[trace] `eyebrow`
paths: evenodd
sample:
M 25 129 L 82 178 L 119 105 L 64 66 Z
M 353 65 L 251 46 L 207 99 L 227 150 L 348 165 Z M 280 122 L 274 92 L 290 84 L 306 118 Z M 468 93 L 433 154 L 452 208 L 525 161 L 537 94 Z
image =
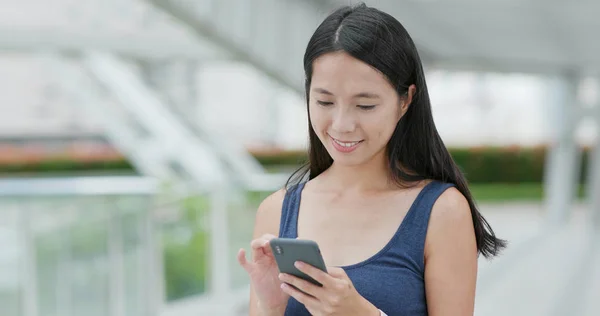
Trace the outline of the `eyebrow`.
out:
M 380 98 L 380 96 L 374 93 L 366 92 L 363 92 L 356 94 L 352 97 L 355 98 L 372 98 L 370 99 Z M 325 89 L 321 88 L 314 88 L 313 91 L 316 92 L 324 94 L 333 96 L 333 93 Z

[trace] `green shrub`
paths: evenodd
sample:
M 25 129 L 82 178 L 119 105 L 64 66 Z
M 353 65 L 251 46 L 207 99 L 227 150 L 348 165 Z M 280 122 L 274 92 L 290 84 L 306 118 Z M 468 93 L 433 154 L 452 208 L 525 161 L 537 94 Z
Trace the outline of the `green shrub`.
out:
M 507 147 L 484 147 L 462 148 L 449 148 L 449 152 L 470 183 L 536 183 L 543 182 L 547 147 L 525 147 L 509 146 Z M 306 154 L 302 152 L 282 152 L 280 153 L 260 153 L 255 155 L 262 164 L 270 166 L 298 166 L 306 160 Z M 587 164 L 589 153 L 589 148 L 584 148 L 580 173 L 581 182 L 585 181 L 585 177 L 588 168 Z
M 206 228 L 207 222 L 208 200 L 202 196 L 186 198 L 180 202 L 182 218 L 177 222 L 167 226 L 163 230 L 165 287 L 167 300 L 171 301 L 205 292 L 210 272 L 209 259 L 209 234 Z
M 56 158 L 52 159 L 42 160 L 36 163 L 31 162 L 25 163 L 0 163 L 0 173 L 18 174 L 23 173 L 65 172 L 106 171 L 119 171 L 134 172 L 134 168 L 128 160 L 104 160 L 88 161 L 72 159 L 62 159 Z
M 503 147 L 450 148 L 449 150 L 453 158 L 459 167 L 465 174 L 470 183 L 508 183 L 539 182 L 543 181 L 547 147 L 525 147 L 509 146 Z M 114 159 L 106 161 L 98 160 L 86 162 L 72 158 L 57 158 L 38 162 L 0 164 L 0 173 L 18 174 L 23 173 L 62 172 L 83 172 L 96 171 L 119 172 L 135 172 L 133 166 L 126 160 Z M 251 154 L 268 170 L 286 170 L 297 167 L 307 160 L 307 154 L 302 151 L 274 151 L 272 152 L 256 152 Z M 584 148 L 580 173 L 581 182 L 585 181 L 589 152 L 589 148 Z
M 487 148 L 451 149 L 451 155 L 470 183 L 512 183 L 535 182 L 542 182 L 544 175 L 545 156 L 546 152 L 543 148 L 498 148 L 491 147 Z
M 164 253 L 164 260 L 165 284 L 167 300 L 170 301 L 202 293 L 206 291 L 209 255 L 208 250 L 208 233 L 204 232 L 195 232 L 187 243 L 180 244 L 173 242 L 165 244 Z
M 278 151 L 274 152 L 257 152 L 252 154 L 263 166 L 293 166 L 300 165 L 306 161 L 307 161 L 307 153 L 304 151 Z

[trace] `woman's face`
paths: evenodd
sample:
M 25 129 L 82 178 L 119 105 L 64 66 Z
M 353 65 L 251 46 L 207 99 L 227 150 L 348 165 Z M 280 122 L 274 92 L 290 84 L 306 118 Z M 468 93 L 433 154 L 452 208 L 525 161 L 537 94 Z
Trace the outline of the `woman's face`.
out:
M 384 158 L 386 146 L 392 135 L 399 120 L 406 111 L 410 102 L 411 92 L 408 98 L 400 98 L 398 94 L 382 74 L 367 64 L 355 58 L 344 52 L 336 52 L 322 55 L 314 61 L 312 78 L 309 96 L 309 113 L 313 129 L 336 164 L 349 165 L 358 165 L 371 161 L 375 158 Z

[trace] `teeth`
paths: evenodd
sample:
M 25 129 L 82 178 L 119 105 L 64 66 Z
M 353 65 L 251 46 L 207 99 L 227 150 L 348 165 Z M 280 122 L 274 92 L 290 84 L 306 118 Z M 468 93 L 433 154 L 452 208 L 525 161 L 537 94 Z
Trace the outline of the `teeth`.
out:
M 344 147 L 350 147 L 354 146 L 360 142 L 357 142 L 345 143 L 334 139 L 335 142 L 340 145 Z

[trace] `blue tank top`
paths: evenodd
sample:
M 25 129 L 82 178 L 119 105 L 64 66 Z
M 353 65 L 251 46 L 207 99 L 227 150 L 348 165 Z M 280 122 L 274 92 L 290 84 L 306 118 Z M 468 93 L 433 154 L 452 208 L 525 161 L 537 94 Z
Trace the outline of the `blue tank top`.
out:
M 413 316 L 428 315 L 425 291 L 424 276 L 424 246 L 430 214 L 434 203 L 441 194 L 454 184 L 432 181 L 421 190 L 393 236 L 390 240 L 378 253 L 362 262 L 342 267 L 348 275 L 357 291 L 366 299 L 378 308 L 390 316 L 399 316 L 408 315 Z M 306 183 L 300 183 L 287 191 L 283 202 L 279 237 L 290 238 L 297 238 L 297 223 L 302 189 Z M 292 297 L 290 297 L 284 316 L 300 316 L 311 315 L 304 306 Z

